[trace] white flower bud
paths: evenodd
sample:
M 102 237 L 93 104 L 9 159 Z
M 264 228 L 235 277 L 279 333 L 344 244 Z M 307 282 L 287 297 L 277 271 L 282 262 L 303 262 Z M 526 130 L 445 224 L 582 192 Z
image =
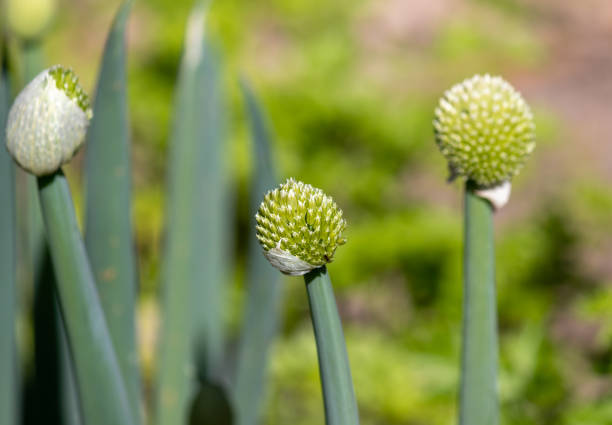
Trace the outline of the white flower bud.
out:
M 70 70 L 58 65 L 43 71 L 28 84 L 17 97 L 10 110 L 6 128 L 6 142 L 8 151 L 20 166 L 33 174 L 40 176 L 53 173 L 70 160 L 83 144 L 89 122 L 92 116 L 88 96 L 78 84 L 78 77 Z

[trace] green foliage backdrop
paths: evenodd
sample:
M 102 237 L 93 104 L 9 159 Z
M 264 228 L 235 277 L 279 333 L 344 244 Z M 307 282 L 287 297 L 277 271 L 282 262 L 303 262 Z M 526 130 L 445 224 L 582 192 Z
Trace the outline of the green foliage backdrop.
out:
M 606 265 L 606 253 L 611 254 L 612 192 L 609 176 L 590 166 L 587 152 L 576 148 L 576 120 L 567 120 L 557 102 L 559 93 L 540 87 L 558 64 L 556 45 L 547 31 L 561 6 L 530 1 L 276 0 L 225 0 L 212 3 L 208 20 L 210 36 L 224 53 L 225 82 L 229 100 L 231 187 L 236 191 L 235 248 L 239 264 L 229 281 L 231 303 L 224 313 L 231 335 L 238 336 L 243 300 L 244 259 L 249 233 L 250 144 L 238 78 L 246 74 L 261 97 L 276 134 L 274 149 L 280 178 L 292 176 L 324 189 L 341 205 L 349 222 L 348 243 L 337 251 L 337 260 L 330 266 L 344 323 L 363 424 L 451 424 L 455 418 L 461 318 L 461 187 L 446 184 L 444 162 L 434 146 L 431 120 L 436 100 L 450 84 L 477 73 L 504 74 L 533 106 L 537 122 L 537 151 L 515 183 L 510 205 L 496 215 L 502 422 L 509 425 L 603 424 L 612 416 L 612 325 L 612 272 Z M 135 2 L 128 37 L 128 83 L 134 159 L 134 217 L 141 281 L 140 319 L 145 379 L 150 382 L 153 343 L 151 335 L 157 321 L 154 298 L 158 292 L 168 134 L 173 93 L 190 1 L 149 0 Z M 314 424 L 323 422 L 315 349 L 301 280 L 286 278 L 281 334 L 273 350 L 265 424 Z M 72 65 L 92 87 L 105 33 L 119 2 L 66 0 L 44 47 L 50 60 Z M 78 163 L 67 174 L 78 172 Z

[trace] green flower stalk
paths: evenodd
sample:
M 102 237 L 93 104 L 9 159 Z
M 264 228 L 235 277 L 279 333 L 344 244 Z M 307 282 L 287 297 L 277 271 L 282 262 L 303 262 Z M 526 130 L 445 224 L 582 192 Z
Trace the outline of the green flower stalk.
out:
M 520 172 L 526 159 L 535 147 L 534 136 L 535 127 L 530 109 L 518 92 L 500 77 L 481 76 L 477 75 L 453 87 L 445 93 L 435 112 L 434 127 L 437 145 L 448 161 L 452 177 L 464 177 L 466 181 L 465 191 L 464 272 L 463 331 L 459 417 L 459 425 L 495 425 L 499 423 L 499 408 L 497 384 L 498 346 L 495 283 L 495 267 L 493 225 L 493 211 L 507 202 L 509 196 L 511 178 Z
M 52 174 L 71 159 L 83 143 L 92 113 L 87 95 L 78 84 L 78 78 L 71 69 L 57 65 L 42 72 L 29 83 L 17 97 L 9 113 L 6 131 L 8 151 L 23 169 L 37 176 Z
M 264 254 L 271 264 L 282 272 L 289 275 L 305 275 L 305 279 L 318 354 L 320 374 L 324 399 L 326 421 L 327 425 L 359 425 L 358 411 L 341 323 L 337 308 L 331 283 L 325 265 L 332 261 L 337 247 L 346 241 L 342 234 L 346 228 L 346 222 L 342 216 L 342 212 L 333 200 L 319 189 L 290 178 L 278 188 L 267 193 L 256 215 L 257 227 L 257 237 L 264 250 Z
M 79 85 L 73 72 L 60 66 L 55 66 L 41 73 L 19 94 L 9 113 L 6 133 L 8 150 L 18 164 L 38 177 L 38 191 L 43 219 L 57 281 L 57 291 L 75 370 L 84 422 L 90 425 L 116 424 L 121 425 L 135 425 L 139 422 L 130 407 L 125 386 L 100 302 L 94 279 L 76 219 L 69 188 L 60 167 L 70 159 L 83 142 L 91 114 L 88 97 Z

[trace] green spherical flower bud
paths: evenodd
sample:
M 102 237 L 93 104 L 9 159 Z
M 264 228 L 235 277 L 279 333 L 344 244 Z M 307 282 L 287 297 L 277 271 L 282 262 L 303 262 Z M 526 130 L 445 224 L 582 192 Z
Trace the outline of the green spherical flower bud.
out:
M 19 165 L 27 171 L 39 176 L 53 173 L 70 160 L 83 143 L 88 125 L 92 115 L 88 97 L 78 83 L 78 78 L 71 70 L 58 65 L 43 71 L 28 84 L 16 98 L 9 113 L 6 129 L 6 143 L 8 151 Z
M 521 170 L 526 159 L 535 147 L 535 124 L 529 107 L 518 92 L 502 78 L 477 75 L 454 86 L 444 94 L 435 111 L 434 127 L 437 145 L 448 161 L 453 176 L 464 176 L 482 187 L 492 187 L 508 181 Z
M 57 6 L 57 0 L 6 0 L 6 20 L 12 32 L 19 37 L 23 39 L 32 40 L 40 37 L 48 27 L 52 20 Z
M 267 193 L 256 215 L 257 228 L 257 237 L 264 250 L 264 254 L 271 264 L 283 273 L 296 276 L 301 275 L 332 261 L 337 247 L 347 242 L 342 234 L 346 227 L 346 222 L 342 216 L 342 212 L 332 198 L 326 195 L 320 189 L 289 179 L 278 188 Z

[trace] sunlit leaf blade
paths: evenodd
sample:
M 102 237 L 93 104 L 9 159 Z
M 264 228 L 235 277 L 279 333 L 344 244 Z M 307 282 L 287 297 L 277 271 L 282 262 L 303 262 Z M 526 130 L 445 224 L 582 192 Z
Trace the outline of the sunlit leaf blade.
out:
M 173 128 L 170 144 L 165 254 L 162 275 L 162 309 L 163 319 L 158 360 L 155 421 L 159 425 L 185 423 L 198 387 L 196 377 L 203 382 L 217 380 L 223 357 L 223 328 L 222 313 L 228 257 L 229 232 L 228 225 L 232 213 L 229 207 L 227 172 L 225 161 L 224 119 L 218 57 L 205 38 L 204 27 L 205 5 L 198 3 L 190 17 L 186 33 L 186 42 L 177 84 Z
M 265 193 L 272 188 L 277 186 L 276 174 L 270 150 L 272 137 L 262 110 L 249 85 L 243 81 L 241 85 L 251 129 L 253 160 L 253 175 L 251 187 L 249 216 L 250 220 L 248 246 L 245 315 L 243 321 L 238 353 L 234 397 L 236 405 L 237 425 L 254 425 L 260 422 L 261 404 L 265 394 L 265 384 L 269 350 L 277 331 L 281 296 L 280 275 L 269 263 L 262 254 L 260 245 L 255 236 L 255 223 L 254 216 Z
M 137 414 L 140 410 L 141 388 L 135 332 L 136 268 L 131 218 L 131 177 L 130 136 L 126 94 L 126 47 L 125 32 L 132 1 L 124 1 L 117 13 L 105 45 L 93 108 L 94 113 L 88 133 L 85 162 L 86 190 L 85 244 L 113 342 L 132 408 Z

